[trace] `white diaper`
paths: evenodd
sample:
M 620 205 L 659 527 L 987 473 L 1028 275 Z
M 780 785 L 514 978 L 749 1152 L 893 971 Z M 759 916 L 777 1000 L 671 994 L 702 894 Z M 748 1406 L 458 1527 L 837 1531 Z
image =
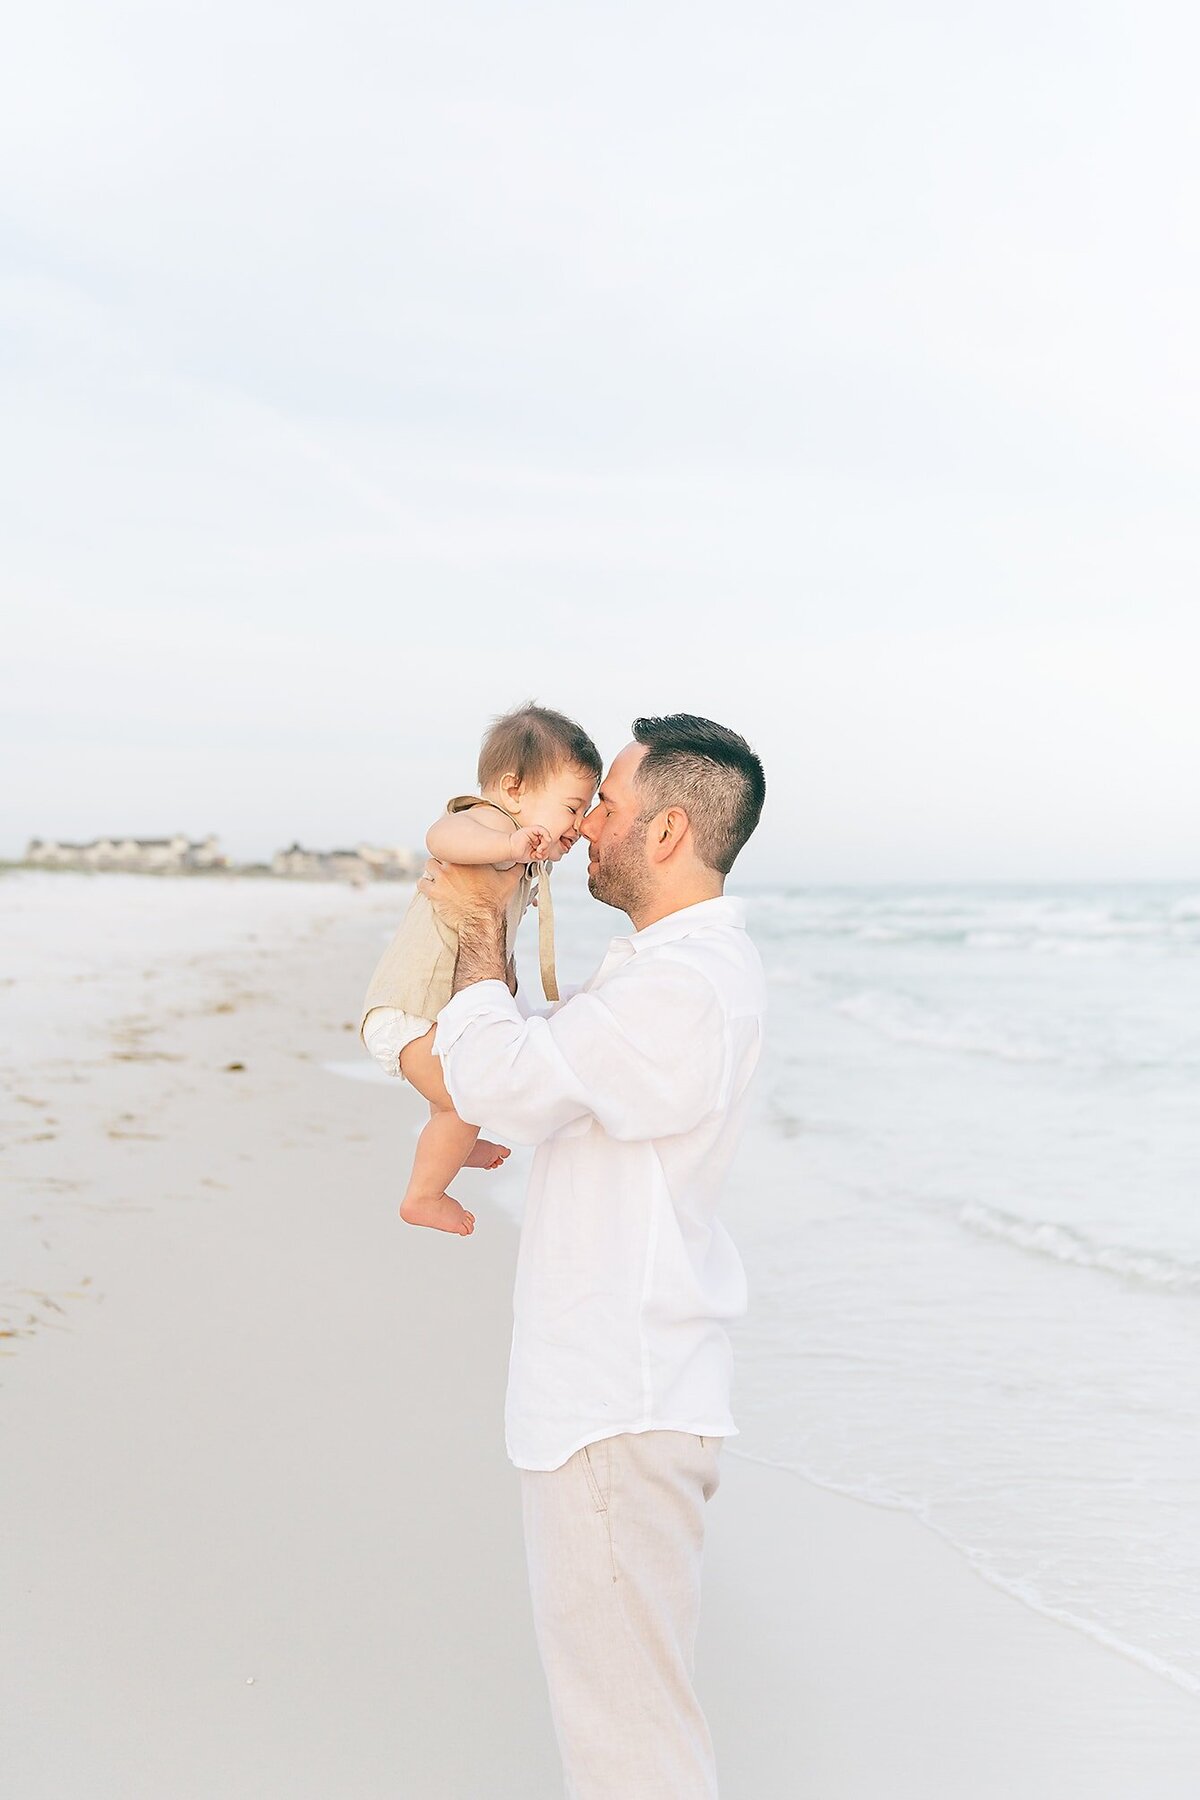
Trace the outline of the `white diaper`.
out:
M 372 1009 L 367 1015 L 362 1028 L 362 1037 L 367 1050 L 388 1075 L 403 1077 L 400 1062 L 400 1053 L 407 1044 L 425 1035 L 431 1028 L 433 1022 L 393 1007 L 379 1006 Z

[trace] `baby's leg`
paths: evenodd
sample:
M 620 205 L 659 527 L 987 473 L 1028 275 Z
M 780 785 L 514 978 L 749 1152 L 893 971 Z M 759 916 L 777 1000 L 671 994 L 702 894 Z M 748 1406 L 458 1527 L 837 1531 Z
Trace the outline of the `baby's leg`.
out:
M 407 1221 L 468 1236 L 474 1229 L 474 1217 L 444 1189 L 469 1159 L 478 1166 L 495 1167 L 509 1152 L 501 1146 L 477 1144 L 480 1129 L 459 1119 L 445 1087 L 440 1060 L 432 1054 L 433 1029 L 401 1050 L 401 1069 L 406 1079 L 430 1102 L 431 1115 L 419 1138 L 408 1187 L 399 1215 Z M 481 1148 L 486 1152 L 485 1157 L 476 1158 L 472 1153 Z
M 400 1056 L 401 1071 L 434 1108 L 454 1112 L 454 1105 L 445 1086 L 441 1060 L 432 1054 L 433 1028 L 422 1037 L 406 1046 Z M 476 1135 L 473 1146 L 458 1166 L 487 1169 L 499 1167 L 511 1154 L 507 1147 L 477 1136 L 479 1127 L 470 1127 Z M 447 1182 L 458 1169 L 454 1169 L 446 1177 Z

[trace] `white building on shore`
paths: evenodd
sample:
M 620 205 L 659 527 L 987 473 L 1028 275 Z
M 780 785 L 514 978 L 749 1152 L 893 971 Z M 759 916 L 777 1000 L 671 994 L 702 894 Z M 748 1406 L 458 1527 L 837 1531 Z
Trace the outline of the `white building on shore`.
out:
M 157 873 L 181 873 L 228 868 L 228 858 L 220 852 L 216 836 L 194 841 L 181 833 L 165 839 L 147 839 L 108 837 L 84 843 L 74 843 L 53 839 L 30 839 L 24 860 L 27 865 L 44 868 L 127 871 Z
M 178 833 L 171 838 L 147 839 L 107 837 L 85 842 L 34 838 L 29 841 L 24 858 L 25 866 L 46 869 L 177 874 L 212 871 L 271 875 L 293 879 L 342 880 L 361 885 L 377 880 L 414 879 L 424 866 L 425 856 L 399 846 L 379 846 L 361 843 L 354 847 L 320 851 L 295 844 L 274 854 L 269 869 L 264 865 L 235 865 L 220 851 L 215 836 L 196 841 Z
M 375 846 L 361 843 L 352 849 L 315 850 L 293 843 L 288 849 L 277 851 L 271 863 L 272 872 L 277 876 L 302 879 L 338 879 L 361 883 L 381 879 L 410 879 L 419 874 L 425 859 L 406 848 Z

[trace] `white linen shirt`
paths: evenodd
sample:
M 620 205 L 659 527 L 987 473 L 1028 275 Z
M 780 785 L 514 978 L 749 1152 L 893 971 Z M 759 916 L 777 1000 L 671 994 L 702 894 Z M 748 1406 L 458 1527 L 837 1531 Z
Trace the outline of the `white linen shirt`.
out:
M 760 1053 L 766 984 L 757 950 L 746 933 L 743 901 L 722 895 L 684 908 L 630 935 L 615 937 L 596 974 L 553 1006 L 526 1013 L 501 980 L 482 981 L 459 991 L 441 1011 L 433 1046 L 458 1113 L 505 1142 L 535 1146 L 519 1246 L 505 1418 L 507 1455 L 520 1468 L 552 1471 L 582 1446 L 619 1433 L 669 1429 L 713 1437 L 738 1435 L 731 1411 L 732 1352 L 725 1324 L 746 1312 L 747 1288 L 742 1262 L 715 1210 L 742 1125 L 749 1083 Z

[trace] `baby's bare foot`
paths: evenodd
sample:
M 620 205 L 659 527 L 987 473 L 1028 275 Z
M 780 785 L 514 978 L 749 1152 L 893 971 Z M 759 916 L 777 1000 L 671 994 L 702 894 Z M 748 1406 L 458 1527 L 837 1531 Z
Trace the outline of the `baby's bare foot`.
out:
M 479 1138 L 467 1157 L 463 1166 L 475 1168 L 491 1169 L 497 1167 L 511 1154 L 507 1147 Z
M 442 1230 L 461 1235 L 469 1235 L 474 1231 L 475 1217 L 450 1195 L 443 1193 L 439 1195 L 406 1195 L 399 1209 L 401 1218 L 410 1223 Z

